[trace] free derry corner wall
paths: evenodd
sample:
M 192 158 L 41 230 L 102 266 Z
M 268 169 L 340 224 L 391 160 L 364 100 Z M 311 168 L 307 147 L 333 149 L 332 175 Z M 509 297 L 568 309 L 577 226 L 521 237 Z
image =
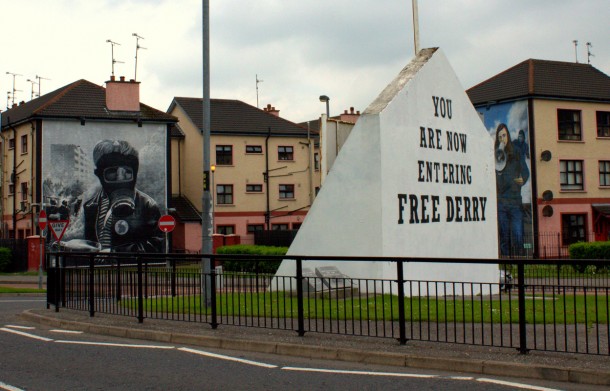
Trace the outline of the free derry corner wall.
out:
M 288 251 L 288 255 L 317 256 L 382 256 L 444 258 L 447 263 L 405 263 L 404 273 L 406 280 L 498 283 L 498 265 L 462 264 L 459 258 L 494 259 L 498 257 L 495 169 L 493 154 L 493 142 L 442 51 L 433 48 L 422 50 L 381 93 L 363 113 L 340 152 L 299 232 Z M 396 279 L 395 263 L 307 261 L 302 264 L 305 271 L 320 276 L 328 268 L 349 278 Z M 282 263 L 275 276 L 295 276 L 295 261 L 286 259 Z M 443 294 L 431 284 L 429 290 L 418 294 Z M 277 286 L 280 279 L 273 279 L 272 288 L 285 289 Z M 455 294 L 462 294 L 460 285 L 455 285 Z M 471 290 L 463 294 L 479 294 Z

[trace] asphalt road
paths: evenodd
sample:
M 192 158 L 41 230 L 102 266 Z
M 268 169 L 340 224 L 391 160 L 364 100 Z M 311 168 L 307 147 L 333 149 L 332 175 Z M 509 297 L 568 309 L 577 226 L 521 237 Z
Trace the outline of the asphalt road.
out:
M 43 298 L 0 297 L 0 390 L 187 390 L 432 390 L 513 390 L 517 389 L 548 390 L 556 389 L 585 390 L 605 389 L 590 386 L 561 383 L 537 382 L 530 379 L 502 379 L 456 373 L 447 373 L 404 368 L 373 366 L 356 363 L 328 361 L 252 353 L 203 349 L 199 347 L 177 346 L 82 333 L 68 333 L 64 330 L 55 330 L 22 320 L 16 315 L 26 309 L 45 307 Z

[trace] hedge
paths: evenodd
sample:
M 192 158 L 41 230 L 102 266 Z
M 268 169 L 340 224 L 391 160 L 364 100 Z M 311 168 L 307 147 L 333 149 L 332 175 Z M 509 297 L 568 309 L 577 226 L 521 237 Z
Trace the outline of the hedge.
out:
M 11 263 L 12 259 L 12 255 L 11 250 L 10 248 L 0 247 L 0 272 L 4 272 L 8 268 Z
M 569 245 L 569 249 L 570 259 L 578 260 L 597 259 L 610 259 L 610 240 L 605 242 L 580 242 Z M 585 271 L 590 265 L 583 263 L 574 264 L 574 269 L 580 272 Z M 599 267 L 596 269 L 604 269 L 604 267 Z
M 234 260 L 226 259 L 222 260 L 223 269 L 226 271 L 239 272 L 254 272 L 275 274 L 281 263 L 281 260 L 267 259 L 262 258 L 255 261 Z M 216 254 L 230 254 L 241 255 L 264 256 L 285 256 L 289 247 L 282 247 L 255 245 L 233 245 L 231 246 L 223 246 L 216 249 Z

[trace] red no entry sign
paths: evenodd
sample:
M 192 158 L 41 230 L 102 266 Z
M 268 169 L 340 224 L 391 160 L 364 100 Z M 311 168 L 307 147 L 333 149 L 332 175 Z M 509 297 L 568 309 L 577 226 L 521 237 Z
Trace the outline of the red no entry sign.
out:
M 174 218 L 170 215 L 165 215 L 161 216 L 158 222 L 158 226 L 161 231 L 165 233 L 168 233 L 173 231 L 175 227 L 176 223 Z
M 47 216 L 45 211 L 43 210 L 42 209 L 39 213 L 38 220 L 38 225 L 40 229 L 41 230 L 45 230 L 47 225 Z

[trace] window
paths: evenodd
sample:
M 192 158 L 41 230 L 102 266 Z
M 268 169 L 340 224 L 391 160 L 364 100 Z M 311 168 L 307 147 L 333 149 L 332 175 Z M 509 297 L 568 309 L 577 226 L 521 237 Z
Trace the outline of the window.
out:
M 599 185 L 602 186 L 610 186 L 610 161 L 599 161 Z
M 11 195 L 15 193 L 15 187 L 14 183 L 10 183 L 9 186 L 9 194 L 11 194 Z
M 21 153 L 24 154 L 28 152 L 28 137 L 27 135 L 23 135 L 22 137 L 21 135 Z
M 15 140 L 14 138 L 10 138 L 9 141 L 9 149 L 14 149 L 15 147 Z
M 251 224 L 247 225 L 247 232 L 248 234 L 252 234 L 256 232 L 263 231 L 264 229 L 264 225 L 262 224 Z
M 262 192 L 262 185 L 260 184 L 247 184 L 246 187 L 246 192 L 253 193 L 258 193 Z
M 280 184 L 279 187 L 279 198 L 282 199 L 293 199 L 294 197 L 294 185 L 290 184 Z
M 228 145 L 217 145 L 216 148 L 216 165 L 231 165 L 233 164 L 232 159 L 232 146 Z
M 558 122 L 559 140 L 564 140 L 577 141 L 581 140 L 581 115 L 580 111 L 574 110 L 564 110 L 560 109 L 557 111 L 558 115 Z
M 610 137 L 610 112 L 596 111 L 597 125 L 597 137 Z
M 23 182 L 20 184 L 21 190 L 21 200 L 26 201 L 27 201 L 28 195 L 28 184 L 27 182 Z
M 583 179 L 583 160 L 560 160 L 560 180 L 561 190 L 584 190 Z
M 262 146 L 258 145 L 246 145 L 246 153 L 249 154 L 261 154 L 262 152 Z
M 279 146 L 278 149 L 278 160 L 294 160 L 293 147 L 291 146 Z
M 231 235 L 235 233 L 235 227 L 232 225 L 217 225 L 216 230 L 216 231 L 218 234 L 227 235 Z
M 292 223 L 292 229 L 295 230 L 299 230 L 302 224 L 303 223 Z
M 217 192 L 217 204 L 221 205 L 222 204 L 233 204 L 233 185 L 218 185 L 216 186 Z
M 314 156 L 314 168 L 315 170 L 319 170 L 320 168 L 320 160 L 319 153 L 315 153 Z
M 272 224 L 272 230 L 278 230 L 282 231 L 289 230 L 288 224 Z
M 586 230 L 585 219 L 586 215 L 582 214 L 563 214 L 562 217 L 562 239 L 563 245 L 567 245 L 578 242 L 586 241 Z

